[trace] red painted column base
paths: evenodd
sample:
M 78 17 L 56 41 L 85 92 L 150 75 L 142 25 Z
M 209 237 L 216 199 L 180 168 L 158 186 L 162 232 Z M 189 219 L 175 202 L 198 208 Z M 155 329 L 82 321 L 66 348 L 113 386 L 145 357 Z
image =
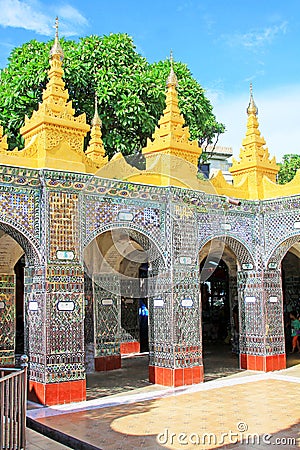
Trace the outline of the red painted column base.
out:
M 46 384 L 33 381 L 29 380 L 28 391 L 28 399 L 32 401 L 40 403 L 44 405 L 50 406 L 60 404 L 64 404 L 74 402 L 78 402 L 86 400 L 86 380 L 71 381 L 67 382 L 55 383 L 50 383 Z
M 243 369 L 261 371 L 267 372 L 272 371 L 281 370 L 286 368 L 286 354 L 272 355 L 266 356 L 256 355 L 240 354 L 240 368 Z
M 204 373 L 203 366 L 197 366 L 186 368 L 166 368 L 154 366 L 149 366 L 149 380 L 151 383 L 158 384 L 166 386 L 175 387 L 196 384 L 203 382 L 204 378 Z
M 120 344 L 120 352 L 122 356 L 122 354 L 139 353 L 140 351 L 140 343 L 137 341 L 133 341 L 129 342 L 125 342 Z
M 100 357 L 96 357 L 94 361 L 95 365 L 95 371 L 106 371 L 113 370 L 121 368 L 121 355 L 119 354 L 117 355 L 111 355 Z

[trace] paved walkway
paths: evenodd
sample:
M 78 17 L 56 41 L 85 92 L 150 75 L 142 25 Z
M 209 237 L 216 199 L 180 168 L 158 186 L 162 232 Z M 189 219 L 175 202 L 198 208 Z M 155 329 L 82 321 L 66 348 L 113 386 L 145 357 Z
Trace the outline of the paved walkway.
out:
M 26 432 L 26 450 L 38 450 L 42 449 L 43 450 L 47 449 L 52 450 L 61 450 L 67 449 L 71 448 L 60 443 L 48 438 L 45 436 L 27 427 Z
M 45 434 L 52 436 L 76 450 L 84 449 L 88 450 L 97 449 L 109 450 L 154 449 L 166 448 L 171 449 L 260 449 L 280 448 L 295 449 L 300 447 L 300 404 L 299 400 L 300 388 L 300 353 L 293 357 L 293 364 L 299 363 L 283 371 L 268 373 L 240 371 L 223 378 L 184 388 L 171 389 L 160 386 L 146 385 L 134 390 L 131 382 L 128 390 L 112 395 L 93 396 L 86 402 L 35 409 L 28 411 L 29 420 Z M 44 448 L 53 450 L 67 447 L 57 447 L 55 442 L 49 441 L 42 447 L 30 442 L 28 449 Z

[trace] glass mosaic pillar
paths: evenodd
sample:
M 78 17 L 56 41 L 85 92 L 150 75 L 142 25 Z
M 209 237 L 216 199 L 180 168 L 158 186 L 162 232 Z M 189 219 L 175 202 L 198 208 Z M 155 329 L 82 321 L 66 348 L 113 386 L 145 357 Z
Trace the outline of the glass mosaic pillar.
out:
M 203 381 L 203 370 L 201 340 L 201 334 L 198 269 L 184 266 L 168 273 L 158 274 L 156 282 L 156 293 L 149 298 L 149 378 L 150 382 L 168 386 L 178 386 L 194 384 Z
M 239 337 L 237 328 L 240 326 L 236 323 L 236 319 L 238 320 L 237 315 L 235 319 L 235 313 L 238 303 L 237 280 L 236 269 L 233 274 L 229 275 L 229 297 L 230 319 L 230 330 L 229 330 L 231 337 L 231 345 L 232 353 L 239 354 Z
M 286 365 L 283 313 L 283 307 L 281 281 L 281 274 L 279 269 L 258 272 L 254 271 L 240 271 L 238 274 L 238 288 L 240 311 L 240 367 L 244 369 L 265 371 L 265 372 L 284 369 Z
M 42 236 L 44 253 L 43 258 L 44 264 L 39 267 L 27 267 L 25 271 L 25 304 L 28 328 L 27 338 L 30 364 L 29 371 L 29 398 L 46 405 L 51 405 L 81 401 L 86 398 L 86 387 L 84 357 L 84 271 L 80 250 L 78 194 L 76 190 L 56 188 L 56 183 L 52 184 L 52 180 L 45 180 L 42 195 L 41 205 L 42 223 Z
M 201 330 L 200 287 L 198 259 L 197 230 L 196 218 L 193 208 L 182 203 L 178 204 L 170 202 L 166 217 L 166 245 L 167 251 L 165 268 L 160 267 L 157 273 L 150 274 L 149 284 L 150 290 L 149 310 L 150 332 L 150 349 L 149 378 L 151 382 L 168 386 L 178 386 L 195 384 L 203 381 L 203 372 Z
M 9 274 L 1 273 L 0 276 L 0 348 L 0 366 L 13 366 L 15 362 L 15 339 L 16 327 L 15 320 L 16 322 L 15 313 L 15 274 Z
M 45 267 L 25 267 L 25 351 L 29 357 L 29 399 L 48 405 L 67 403 L 84 400 L 86 395 L 84 357 L 84 349 L 83 322 L 84 318 L 83 287 L 83 272 L 81 266 L 75 267 L 54 265 Z
M 137 353 L 140 352 L 140 336 L 139 313 L 139 298 L 135 298 L 122 296 L 121 299 L 121 337 L 120 350 L 121 354 Z
M 93 280 L 94 313 L 95 333 L 95 371 L 106 371 L 121 368 L 120 338 L 121 330 L 121 305 L 120 284 L 119 275 L 94 274 Z

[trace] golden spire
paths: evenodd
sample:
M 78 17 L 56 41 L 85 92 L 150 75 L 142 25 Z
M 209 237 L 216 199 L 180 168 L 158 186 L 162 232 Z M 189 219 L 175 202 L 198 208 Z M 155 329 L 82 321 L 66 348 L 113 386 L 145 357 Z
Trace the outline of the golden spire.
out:
M 8 150 L 7 137 L 6 135 L 3 135 L 3 128 L 4 127 L 0 126 L 0 153 L 5 152 Z
M 23 159 L 28 158 L 28 164 L 35 164 L 34 167 L 51 167 L 70 170 L 73 167 L 75 171 L 80 171 L 84 170 L 84 164 L 85 155 L 83 149 L 84 139 L 90 127 L 86 122 L 86 115 L 82 114 L 76 117 L 71 101 L 68 101 L 69 97 L 63 78 L 63 52 L 59 42 L 58 33 L 58 20 L 56 17 L 55 32 L 55 39 L 54 44 L 50 52 L 50 68 L 48 72 L 48 82 L 42 96 L 42 103 L 39 104 L 37 112 L 35 110 L 30 118 L 25 117 L 25 124 L 20 131 L 25 140 L 25 147 L 22 153 Z M 35 157 L 35 162 L 29 162 Z
M 102 122 L 99 116 L 98 111 L 98 105 L 97 94 L 95 94 L 95 109 L 94 116 L 91 122 L 91 125 L 94 126 L 99 125 L 100 127 L 102 126 Z
M 158 154 L 165 154 L 180 157 L 197 166 L 201 150 L 198 145 L 197 141 L 189 141 L 190 135 L 188 127 L 184 127 L 184 119 L 180 111 L 178 104 L 177 86 L 178 84 L 177 78 L 173 68 L 173 56 L 171 51 L 170 60 L 171 66 L 169 75 L 167 80 L 166 107 L 158 123 L 159 127 L 157 127 L 152 137 L 153 140 L 147 139 L 147 145 L 141 152 L 146 155 L 146 165 L 151 163 L 150 159 Z
M 50 54 L 51 56 L 58 55 L 61 60 L 63 60 L 64 56 L 64 54 L 61 46 L 59 41 L 58 30 L 59 22 L 58 17 L 56 17 L 55 26 L 56 31 L 55 34 L 55 39 L 54 44 L 51 49 L 50 52 Z
M 50 69 L 48 73 L 49 79 L 46 89 L 43 93 L 43 101 L 55 112 L 57 108 L 56 105 L 59 104 L 60 105 L 65 104 L 69 97 L 67 90 L 65 90 L 65 84 L 62 78 L 63 76 L 63 72 L 62 65 L 64 56 L 63 51 L 59 42 L 58 31 L 58 18 L 56 18 L 55 27 L 55 40 L 53 45 L 50 51 Z M 74 110 L 71 108 L 69 113 L 74 114 Z
M 276 176 L 279 170 L 279 166 L 277 166 L 275 158 L 270 159 L 269 151 L 265 146 L 266 142 L 259 130 L 259 125 L 257 117 L 258 109 L 254 101 L 253 95 L 252 82 L 250 85 L 250 99 L 247 111 L 248 117 L 246 135 L 242 142 L 242 147 L 239 156 L 240 160 L 238 161 L 233 158 L 233 162 L 230 171 L 233 176 L 234 184 L 238 184 L 246 174 L 248 177 L 248 184 L 252 194 L 252 198 L 263 198 L 263 187 L 262 182 L 264 175 L 272 181 L 276 183 Z
M 247 112 L 248 116 L 252 114 L 257 115 L 258 113 L 258 109 L 254 101 L 253 96 L 253 89 L 252 82 L 250 82 L 250 97 L 249 106 L 248 104 Z
M 63 51 L 59 43 L 58 30 L 58 18 L 56 18 L 55 29 L 55 41 L 50 52 L 50 68 L 48 72 L 49 80 L 43 93 L 42 98 L 43 102 L 39 106 L 38 111 L 34 111 L 31 118 L 25 117 L 25 126 L 20 130 L 25 139 L 25 147 L 29 143 L 33 134 L 36 134 L 37 130 L 33 130 L 42 122 L 45 122 L 62 126 L 65 132 L 67 127 L 77 129 L 78 138 L 80 142 L 79 134 L 83 132 L 83 136 L 89 131 L 89 127 L 86 123 L 85 114 L 83 114 L 78 117 L 74 117 L 75 112 L 72 106 L 72 101 L 68 102 L 69 95 L 63 80 Z M 68 131 L 67 135 L 68 139 L 72 136 Z M 70 140 L 74 143 L 76 141 Z
M 102 139 L 102 134 L 101 130 L 102 122 L 99 116 L 98 111 L 98 107 L 97 94 L 95 94 L 95 109 L 94 116 L 91 122 L 92 127 L 91 130 L 91 136 L 88 147 L 86 151 L 86 156 L 96 163 L 98 167 L 102 167 L 103 165 L 107 163 L 108 157 L 105 157 L 105 151 Z
M 174 86 L 178 87 L 178 80 L 173 68 L 173 53 L 171 49 L 170 54 L 170 72 L 166 82 L 167 87 L 174 85 Z

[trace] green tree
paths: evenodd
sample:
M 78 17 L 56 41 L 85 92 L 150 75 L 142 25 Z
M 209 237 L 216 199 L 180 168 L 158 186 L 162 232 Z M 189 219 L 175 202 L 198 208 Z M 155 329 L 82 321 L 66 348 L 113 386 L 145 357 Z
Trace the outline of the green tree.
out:
M 81 38 L 78 42 L 61 39 L 61 44 L 65 54 L 64 65 L 64 79 L 77 114 L 86 112 L 89 123 L 94 115 L 94 97 L 97 92 L 99 107 L 99 114 L 103 122 L 102 131 L 104 144 L 109 157 L 119 151 L 126 155 L 140 152 L 146 141 L 152 134 L 165 106 L 166 79 L 171 68 L 168 60 L 150 64 L 136 50 L 131 37 L 126 34 L 111 34 L 107 36 L 93 36 Z M 0 122 L 9 138 L 9 148 L 24 147 L 19 131 L 24 122 L 25 115 L 30 116 L 37 107 L 42 98 L 42 92 L 48 80 L 49 54 L 53 41 L 45 43 L 34 40 L 14 49 L 9 58 L 9 65 L 0 72 Z M 224 125 L 216 121 L 211 105 L 202 88 L 192 76 L 186 65 L 179 62 L 173 64 L 179 83 L 179 103 L 187 124 L 190 128 L 192 139 L 198 139 L 200 144 L 211 143 L 225 130 Z
M 294 154 L 287 154 L 283 156 L 282 161 L 283 161 L 280 165 L 280 169 L 278 175 L 278 183 L 280 184 L 284 184 L 292 180 L 294 177 L 297 171 L 297 169 L 300 169 L 300 155 Z

